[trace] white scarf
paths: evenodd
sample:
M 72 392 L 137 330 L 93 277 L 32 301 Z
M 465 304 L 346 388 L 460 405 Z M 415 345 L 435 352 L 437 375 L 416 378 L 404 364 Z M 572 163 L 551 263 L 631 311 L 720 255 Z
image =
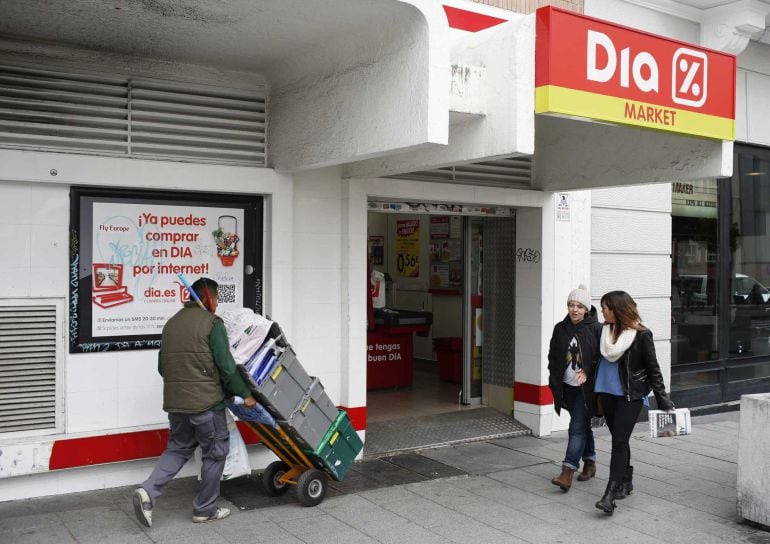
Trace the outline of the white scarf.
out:
M 615 344 L 611 342 L 611 337 L 610 326 L 603 326 L 600 341 L 600 352 L 609 362 L 616 362 L 631 345 L 635 338 L 638 330 L 632 329 L 626 329 L 622 331 Z

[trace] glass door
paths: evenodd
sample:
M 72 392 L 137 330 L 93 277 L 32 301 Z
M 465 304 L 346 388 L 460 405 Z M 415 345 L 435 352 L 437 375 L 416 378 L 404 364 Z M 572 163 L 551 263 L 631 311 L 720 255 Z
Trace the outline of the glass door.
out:
M 463 294 L 463 323 L 464 327 L 463 376 L 462 403 L 467 404 L 482 404 L 482 365 L 483 331 L 483 239 L 484 224 L 481 219 L 466 217 L 464 223 L 465 242 Z

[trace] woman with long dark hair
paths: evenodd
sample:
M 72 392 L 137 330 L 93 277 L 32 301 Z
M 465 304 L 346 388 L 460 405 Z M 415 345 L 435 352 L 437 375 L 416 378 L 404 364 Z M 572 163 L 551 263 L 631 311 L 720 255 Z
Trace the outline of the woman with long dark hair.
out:
M 675 408 L 667 394 L 655 351 L 652 332 L 642 325 L 635 301 L 624 291 L 610 291 L 601 298 L 601 306 L 604 322 L 600 343 L 600 356 L 595 386 L 599 404 L 612 436 L 612 446 L 609 481 L 603 496 L 594 506 L 611 515 L 616 507 L 615 500 L 624 498 L 633 491 L 633 468 L 630 464 L 630 437 L 643 405 L 648 405 L 647 397 L 652 389 L 659 409 L 670 411 Z

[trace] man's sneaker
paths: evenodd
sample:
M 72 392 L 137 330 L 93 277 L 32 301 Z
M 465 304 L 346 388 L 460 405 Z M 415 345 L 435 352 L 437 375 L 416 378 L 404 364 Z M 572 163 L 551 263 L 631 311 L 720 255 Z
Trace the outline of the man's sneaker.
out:
M 218 520 L 223 519 L 229 516 L 231 512 L 228 508 L 218 508 L 215 512 L 209 516 L 203 516 L 193 515 L 192 520 L 195 523 L 201 523 L 210 521 L 214 521 Z
M 146 490 L 140 487 L 133 492 L 132 499 L 133 504 L 136 517 L 140 523 L 147 527 L 151 527 L 152 523 L 152 504 L 149 496 Z

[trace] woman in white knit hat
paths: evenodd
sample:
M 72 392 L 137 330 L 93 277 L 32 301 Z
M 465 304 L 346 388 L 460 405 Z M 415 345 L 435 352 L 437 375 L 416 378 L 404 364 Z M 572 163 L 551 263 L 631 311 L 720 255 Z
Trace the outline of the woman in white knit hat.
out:
M 574 475 L 583 459 L 583 469 L 578 477 L 578 481 L 587 481 L 596 474 L 596 451 L 590 421 L 595 412 L 593 386 L 594 369 L 599 357 L 599 341 L 602 327 L 597 318 L 597 312 L 591 303 L 591 296 L 586 286 L 580 285 L 567 296 L 568 315 L 554 327 L 548 355 L 549 366 L 549 386 L 553 394 L 555 411 L 559 414 L 562 407 L 570 413 L 569 439 L 561 473 L 550 481 L 566 492 L 570 489 Z

